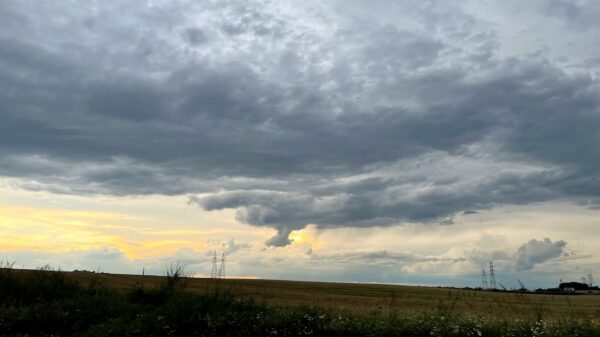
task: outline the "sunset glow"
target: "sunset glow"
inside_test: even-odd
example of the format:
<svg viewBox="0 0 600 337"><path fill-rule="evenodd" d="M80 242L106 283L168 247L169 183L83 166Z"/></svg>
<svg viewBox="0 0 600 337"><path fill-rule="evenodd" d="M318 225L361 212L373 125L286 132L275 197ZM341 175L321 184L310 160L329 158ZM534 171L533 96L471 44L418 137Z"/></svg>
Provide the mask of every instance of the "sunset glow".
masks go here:
<svg viewBox="0 0 600 337"><path fill-rule="evenodd" d="M512 285L517 279L535 286L549 286L561 281L600 272L600 73L598 38L600 7L592 1L412 1L188 1L130 1L58 2L0 1L0 259L15 261L21 269L50 264L67 270L80 269L114 272L162 274L171 262L181 262L195 275L211 275L213 254L226 258L229 277L454 285L480 285L482 268L493 261L500 281Z"/></svg>

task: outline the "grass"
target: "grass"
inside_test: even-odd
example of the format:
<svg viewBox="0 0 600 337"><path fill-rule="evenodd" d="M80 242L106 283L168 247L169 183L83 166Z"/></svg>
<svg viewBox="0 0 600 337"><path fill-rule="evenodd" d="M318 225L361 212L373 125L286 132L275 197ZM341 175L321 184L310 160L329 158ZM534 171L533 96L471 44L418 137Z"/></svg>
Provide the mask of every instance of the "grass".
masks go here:
<svg viewBox="0 0 600 337"><path fill-rule="evenodd" d="M445 289L376 285L248 280L213 280L189 278L181 266L173 265L168 268L165 277L120 275L81 272L67 273L45 267L41 270L14 270L4 261L0 273L0 336L600 336L598 296L575 296L508 294ZM585 304L585 311L579 311L578 305ZM527 313L519 316L520 310Z"/></svg>

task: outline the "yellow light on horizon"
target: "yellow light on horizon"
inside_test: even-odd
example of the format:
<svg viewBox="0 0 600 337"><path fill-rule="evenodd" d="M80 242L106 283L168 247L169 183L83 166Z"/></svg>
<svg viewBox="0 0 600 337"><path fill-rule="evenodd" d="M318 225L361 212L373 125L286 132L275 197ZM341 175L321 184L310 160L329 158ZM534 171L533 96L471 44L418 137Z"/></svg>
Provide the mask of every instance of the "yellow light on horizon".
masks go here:
<svg viewBox="0 0 600 337"><path fill-rule="evenodd" d="M174 243L163 240L150 240L146 239L136 240L136 234L143 230L143 227L135 226L135 218L129 215L106 212L27 207L0 204L0 247L0 251L27 249L54 253L95 249L103 247L114 247L120 250L129 258L136 258L141 256L145 253L144 249L162 251L163 247Z"/></svg>

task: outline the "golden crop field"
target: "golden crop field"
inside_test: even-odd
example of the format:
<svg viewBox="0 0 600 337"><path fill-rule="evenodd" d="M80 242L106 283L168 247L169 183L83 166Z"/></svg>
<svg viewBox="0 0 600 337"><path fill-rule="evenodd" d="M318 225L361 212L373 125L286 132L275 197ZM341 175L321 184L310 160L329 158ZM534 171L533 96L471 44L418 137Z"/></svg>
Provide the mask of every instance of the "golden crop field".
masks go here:
<svg viewBox="0 0 600 337"><path fill-rule="evenodd" d="M186 291L201 293L217 290L230 293L237 297L252 298L259 302L277 306L299 306L303 305L318 306L331 311L373 314L391 312L397 313L436 310L442 308L468 316L478 316L511 320L518 319L536 319L541 317L545 320L553 320L567 317L596 318L600 317L600 295L557 295L497 292L444 288L392 285L262 280L188 278ZM148 288L157 286L164 278L159 276L126 275L82 272L68 273L68 277L85 284L93 279L100 282L110 288L128 289L138 284Z"/></svg>

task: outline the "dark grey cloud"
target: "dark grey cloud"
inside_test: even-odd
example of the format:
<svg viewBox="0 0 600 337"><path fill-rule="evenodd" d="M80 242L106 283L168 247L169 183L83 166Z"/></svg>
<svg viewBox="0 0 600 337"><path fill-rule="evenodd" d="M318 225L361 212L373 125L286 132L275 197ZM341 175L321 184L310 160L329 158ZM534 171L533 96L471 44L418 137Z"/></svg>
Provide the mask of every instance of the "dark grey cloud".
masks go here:
<svg viewBox="0 0 600 337"><path fill-rule="evenodd" d="M571 26L580 29L584 29L597 28L599 22L595 19L600 13L600 5L598 2L591 0L552 0L550 1L544 2L546 12L551 16L563 19Z"/></svg>
<svg viewBox="0 0 600 337"><path fill-rule="evenodd" d="M572 20L576 19L581 13L581 9L579 5L575 2L570 0L567 1L563 0L553 0L548 2L547 7L546 7L549 14L554 15Z"/></svg>
<svg viewBox="0 0 600 337"><path fill-rule="evenodd" d="M190 44L194 46L200 45L205 43L208 41L208 37L206 33L201 29L192 27L193 28L188 28L184 31L183 35L186 41Z"/></svg>
<svg viewBox="0 0 600 337"><path fill-rule="evenodd" d="M362 17L355 14L366 9L360 2L275 6L269 2L155 2L135 1L128 6L112 1L79 5L41 4L31 1L9 1L0 6L0 173L16 187L60 193L129 195L150 194L192 194L190 201L206 210L237 209L238 221L279 230L269 245L286 245L289 232L311 223L323 227L392 225L401 222L441 222L459 212L471 212L501 205L562 199L593 205L599 197L600 91L592 72L572 72L540 54L499 54L496 33L460 7L433 0L417 6L408 1L378 2ZM412 19L398 23L397 16L409 13Z"/></svg>
<svg viewBox="0 0 600 337"><path fill-rule="evenodd" d="M130 83L126 80L103 83L95 87L88 89L89 95L86 99L86 109L91 114L96 114L100 116L117 119L124 119L139 123L147 120L162 117L161 114L168 112L169 108L167 103L167 98L160 89L144 83Z"/></svg>
<svg viewBox="0 0 600 337"><path fill-rule="evenodd" d="M553 242L548 238L544 238L543 240L537 240L533 239L520 246L514 256L515 264L515 269L519 271L531 269L537 264L539 264L551 259L562 256L565 252L565 247L567 243L565 241L561 240Z"/></svg>

